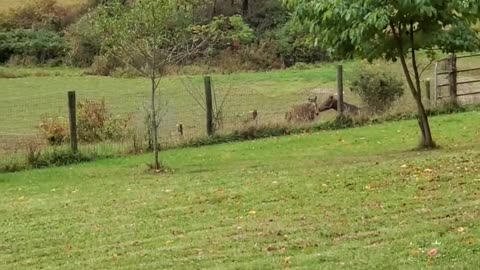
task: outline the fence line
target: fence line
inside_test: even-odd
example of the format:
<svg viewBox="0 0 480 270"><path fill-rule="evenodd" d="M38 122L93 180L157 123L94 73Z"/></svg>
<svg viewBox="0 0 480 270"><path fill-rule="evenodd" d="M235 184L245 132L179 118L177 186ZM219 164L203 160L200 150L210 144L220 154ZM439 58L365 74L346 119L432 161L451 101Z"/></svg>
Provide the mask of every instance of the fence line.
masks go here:
<svg viewBox="0 0 480 270"><path fill-rule="evenodd" d="M28 143L36 143L42 147L47 147L47 140L39 127L40 123L49 118L55 119L60 117L68 123L67 91L76 91L77 104L86 100L104 101L108 112L116 119L129 119L128 129L133 130L132 134L115 143L130 147L133 141L141 140L144 144L148 134L148 123L149 93L144 86L130 87L126 90L85 88L72 86L67 81L64 91L56 91L46 94L29 94L24 97L16 96L4 98L0 104L0 158L24 151ZM277 91L273 89L261 89L258 85L240 84L234 87L225 80L217 80L212 76L212 116L217 132L222 133L227 133L253 123L257 125L285 122L285 114L292 106L306 102L309 97L317 96L319 104L330 95L345 95L346 101L351 102L349 93L339 92L332 88L326 92L321 89L303 89L283 91ZM206 136L207 132L206 117L206 108L204 82L197 77L193 78L183 77L181 83L168 85L160 88L161 120L159 135L160 143L180 143L190 139ZM442 84L443 74L435 77L439 81L435 86ZM83 142L80 137L79 147L93 144ZM343 82L338 81L337 88L343 88ZM325 117L333 117L337 114L332 112ZM464 93L460 87L459 96ZM319 86L323 83L319 76ZM255 121L251 120L255 111ZM338 68L339 75L342 70ZM77 119L79 113L77 106ZM324 118L322 113L320 120Z"/></svg>
<svg viewBox="0 0 480 270"><path fill-rule="evenodd" d="M480 57L480 54L474 54L458 56L454 54L452 54L447 58L442 59L436 62L434 73L434 90L435 104L448 98L450 102L455 103L459 102L464 103L477 103L480 99L480 66L470 66L470 62L466 62L461 60L468 60L474 57ZM448 86L448 94L442 89Z"/></svg>
<svg viewBox="0 0 480 270"><path fill-rule="evenodd" d="M50 118L54 119L61 118L68 123L67 90L75 90L77 103L87 100L104 101L109 112L115 117L132 117L130 127L136 131L140 131L136 138L146 138L147 128L145 121L146 113L145 108L149 101L149 92L133 88L128 91L111 92L88 89L77 89L73 86L67 86L64 92L57 91L46 94L32 94L24 97L16 96L4 98L0 106L0 157L24 151L29 142L45 147L47 143L39 127L40 123ZM285 113L292 105L307 101L308 97L316 95L306 90L283 92L263 91L245 88L233 88L228 83L217 81L213 77L212 84L212 106L215 114L221 111L222 115L213 115L218 125L219 132L229 132L238 128L246 122L253 110L258 112L257 124L284 121ZM160 100L166 102L162 118L159 135L161 143L177 142L206 135L206 112L204 107L197 103L191 93L183 89L161 89ZM197 79L184 78L184 84L188 85L195 91L194 95L204 103L205 93L201 82ZM180 135L178 125L183 127ZM83 145L80 140L80 150Z"/></svg>

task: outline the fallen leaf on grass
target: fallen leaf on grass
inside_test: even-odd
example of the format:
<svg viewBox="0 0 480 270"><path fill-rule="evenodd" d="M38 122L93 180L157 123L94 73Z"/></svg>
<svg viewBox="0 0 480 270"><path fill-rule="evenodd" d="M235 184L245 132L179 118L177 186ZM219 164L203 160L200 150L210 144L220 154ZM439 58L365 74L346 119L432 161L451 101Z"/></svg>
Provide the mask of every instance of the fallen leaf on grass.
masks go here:
<svg viewBox="0 0 480 270"><path fill-rule="evenodd" d="M432 257L433 257L439 254L439 250L435 248L433 249L431 249L427 254L427 256Z"/></svg>

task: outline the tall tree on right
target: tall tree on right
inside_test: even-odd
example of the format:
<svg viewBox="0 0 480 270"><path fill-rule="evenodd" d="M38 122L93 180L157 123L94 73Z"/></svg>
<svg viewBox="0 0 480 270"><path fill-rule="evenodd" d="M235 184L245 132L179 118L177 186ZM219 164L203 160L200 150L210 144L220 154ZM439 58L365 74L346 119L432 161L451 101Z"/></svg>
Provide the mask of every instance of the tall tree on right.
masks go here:
<svg viewBox="0 0 480 270"><path fill-rule="evenodd" d="M418 63L417 54L418 50L426 50L432 58L435 51L440 50L445 53L475 51L480 49L480 42L478 34L472 26L480 20L480 0L355 0L284 0L287 6L293 10L296 18L310 29L317 43L330 47L337 53L345 57L355 54L370 61L377 59L384 59L392 61L399 59L409 88L417 105L418 121L421 132L420 148L435 148L435 143L432 136L427 114L421 99L421 71Z"/></svg>

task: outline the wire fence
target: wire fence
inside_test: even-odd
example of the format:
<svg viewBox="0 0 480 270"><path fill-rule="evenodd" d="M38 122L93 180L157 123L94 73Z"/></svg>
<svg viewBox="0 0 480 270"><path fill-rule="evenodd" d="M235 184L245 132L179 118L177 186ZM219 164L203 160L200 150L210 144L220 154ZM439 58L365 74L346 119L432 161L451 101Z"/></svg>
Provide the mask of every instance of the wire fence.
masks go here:
<svg viewBox="0 0 480 270"><path fill-rule="evenodd" d="M292 106L306 102L309 97L318 96L319 102L335 91L318 91L314 89L303 89L291 91L259 91L255 89L249 89L248 85L233 88L227 83L216 83L213 79L213 103L217 133L228 133L250 124L258 125L285 122L285 114ZM12 96L2 99L0 106L0 158L5 158L17 154L25 153L32 145L41 149L50 147L45 133L41 130L40 125L49 119L63 119L68 128L68 107L67 90L59 92L35 95L17 96ZM160 113L159 139L161 144L178 144L207 135L206 126L205 92L201 81L186 78L182 80L182 89L160 89L157 99ZM76 90L77 108L78 112L78 103L88 100L100 102L104 102L107 110L111 117L129 119L127 129L131 131L129 136L125 136L121 140L90 143L79 141L80 149L97 145L113 145L125 151L137 144L146 144L148 140L148 125L147 118L150 107L150 93L144 89L118 92L103 92L95 89ZM255 110L257 117L251 117Z"/></svg>
<svg viewBox="0 0 480 270"><path fill-rule="evenodd" d="M214 114L217 134L229 133L253 125L285 124L286 112L296 105L306 103L308 98L317 96L319 104L337 91L333 88L304 88L275 90L272 86L261 89L261 85L268 85L268 81L256 82L252 84L240 82L230 83L228 78L216 81L214 76L212 82ZM36 85L24 86L24 91L12 92L3 96L0 103L0 160L13 156L20 157L33 145L41 149L52 149L45 133L40 129L40 125L49 119L62 118L68 127L68 104L67 93L77 81L70 82L65 78L65 90L46 91L40 94L30 94L28 86L35 90ZM146 85L137 85L130 79L127 86L120 89L112 88L108 80L97 87L80 87L76 91L77 105L87 100L104 101L108 112L114 119L129 119L128 125L124 127L125 135L121 139L91 142L79 141L80 150L95 147L104 149L110 147L109 151L130 151L137 147L144 148L148 143L148 117L150 106L150 94ZM203 81L198 77L181 77L181 82L165 87L162 83L157 98L160 114L159 138L162 145L177 145L193 139L207 136L205 93ZM416 110L411 96L405 95L391 111L395 113ZM480 71L463 72L459 77L459 81L480 78ZM459 93L479 91L480 84L466 85L459 86ZM479 94L461 97L462 103L480 103ZM361 101L347 90L345 94L345 101L358 105ZM314 122L333 119L335 112L320 114ZM466 69L472 68L467 61L459 61L459 67ZM438 76L438 85L447 81L446 76ZM438 88L440 95L447 90ZM318 86L324 83L319 76Z"/></svg>

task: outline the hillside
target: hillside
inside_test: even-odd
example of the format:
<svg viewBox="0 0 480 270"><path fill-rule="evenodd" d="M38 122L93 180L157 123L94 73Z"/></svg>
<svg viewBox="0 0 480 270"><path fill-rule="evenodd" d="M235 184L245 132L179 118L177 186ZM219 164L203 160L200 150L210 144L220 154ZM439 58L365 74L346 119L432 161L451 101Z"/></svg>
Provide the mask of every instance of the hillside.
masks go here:
<svg viewBox="0 0 480 270"><path fill-rule="evenodd" d="M31 0L0 0L0 12L5 11L6 11L11 8L15 8L21 6L30 1ZM57 2L66 6L68 6L80 4L87 2L87 0L58 0Z"/></svg>
<svg viewBox="0 0 480 270"><path fill-rule="evenodd" d="M414 120L334 132L327 132L189 149L162 152L163 161L176 172L164 175L145 174L145 168L150 156L133 157L89 163L74 166L0 175L0 211L2 218L2 241L0 245L0 269L46 268L53 269L206 269L319 269L469 269L480 264L480 231L479 126L480 112L432 118L432 130L442 150L426 152L413 152L418 136L418 128ZM437 249L438 255L427 256L432 249Z"/></svg>

